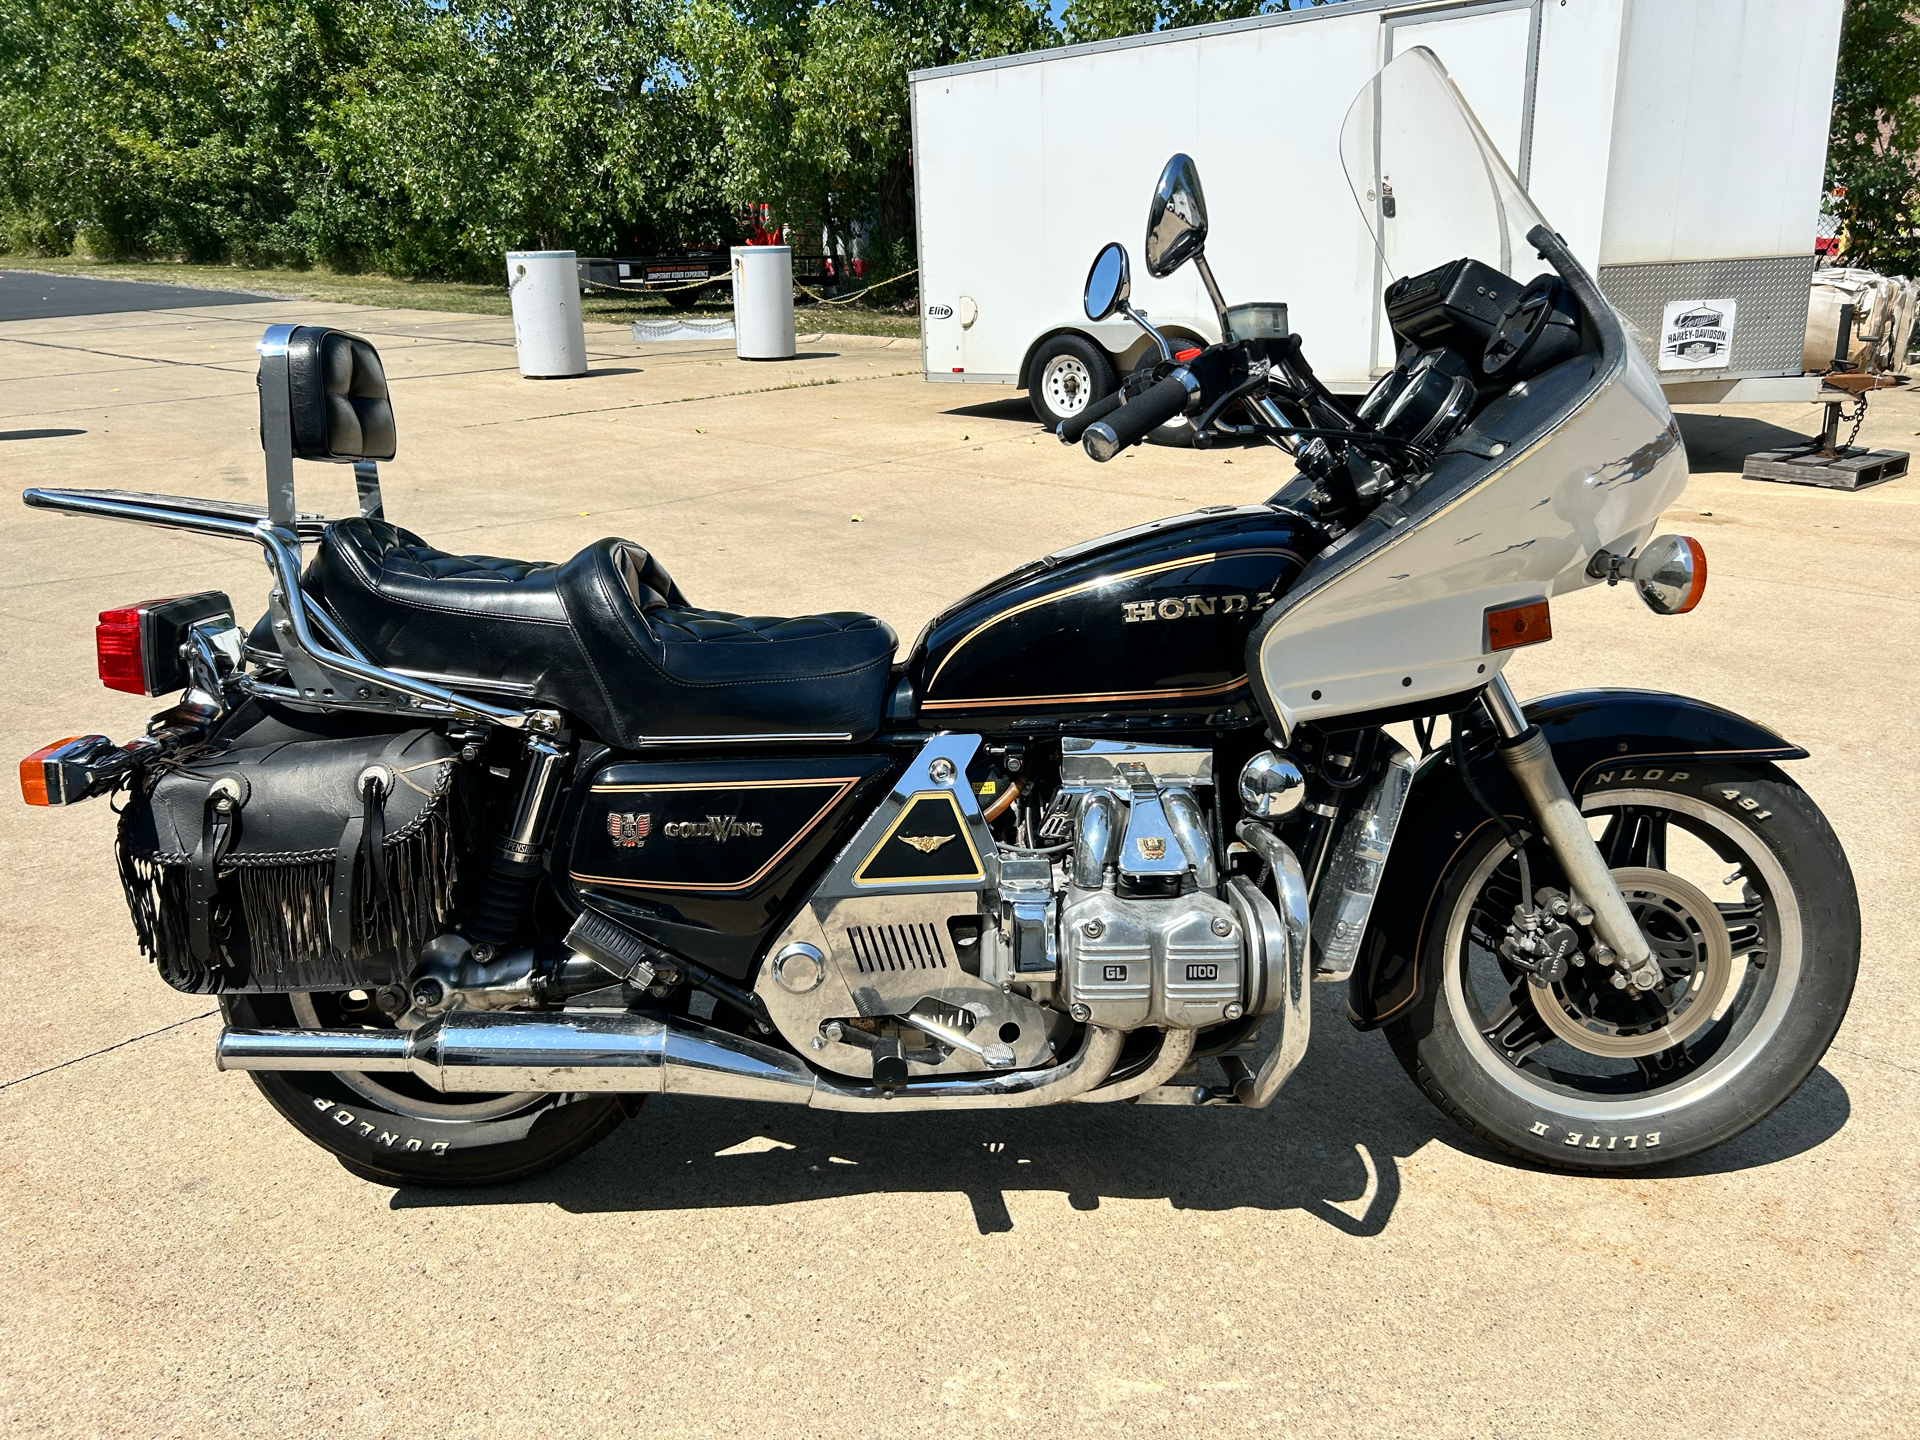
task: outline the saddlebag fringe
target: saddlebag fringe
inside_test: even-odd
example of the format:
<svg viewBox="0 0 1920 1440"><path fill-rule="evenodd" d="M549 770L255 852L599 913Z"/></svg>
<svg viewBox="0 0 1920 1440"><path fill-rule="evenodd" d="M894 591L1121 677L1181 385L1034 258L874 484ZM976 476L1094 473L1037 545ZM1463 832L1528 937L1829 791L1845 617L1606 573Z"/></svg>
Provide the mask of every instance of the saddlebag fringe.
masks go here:
<svg viewBox="0 0 1920 1440"><path fill-rule="evenodd" d="M171 986L193 993L375 988L403 979L419 946L445 929L451 917L458 854L450 817L454 768L443 739L430 731L401 736L280 746L256 765L238 750L163 776L128 807L118 834L119 870L139 944ZM332 832L331 847L267 850L266 845ZM351 885L346 905L335 907L336 886ZM196 936L194 908L203 894L206 908ZM219 796L243 795L236 805L221 807ZM216 810L224 817L214 845ZM202 836L188 833L202 815Z"/></svg>

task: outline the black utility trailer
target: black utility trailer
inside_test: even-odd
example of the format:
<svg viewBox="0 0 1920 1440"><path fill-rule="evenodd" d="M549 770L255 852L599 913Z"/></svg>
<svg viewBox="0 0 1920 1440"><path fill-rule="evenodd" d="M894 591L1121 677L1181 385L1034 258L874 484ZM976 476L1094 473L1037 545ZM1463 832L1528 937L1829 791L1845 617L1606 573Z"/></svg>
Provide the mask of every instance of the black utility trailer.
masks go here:
<svg viewBox="0 0 1920 1440"><path fill-rule="evenodd" d="M682 254L628 257L581 257L576 260L583 294L591 287L650 292L666 292L670 302L691 306L697 299L709 297L718 286L729 282L731 265L729 250L690 251ZM831 283L826 255L793 255L793 279L815 289Z"/></svg>

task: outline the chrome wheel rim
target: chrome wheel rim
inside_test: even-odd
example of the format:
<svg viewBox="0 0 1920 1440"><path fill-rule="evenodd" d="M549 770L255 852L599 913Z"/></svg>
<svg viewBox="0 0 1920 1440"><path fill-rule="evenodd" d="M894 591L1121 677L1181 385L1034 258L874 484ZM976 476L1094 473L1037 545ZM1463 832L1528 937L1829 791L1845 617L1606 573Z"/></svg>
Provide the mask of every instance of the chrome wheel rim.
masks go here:
<svg viewBox="0 0 1920 1440"><path fill-rule="evenodd" d="M365 1100L403 1117L431 1121L492 1121L514 1115L547 1098L542 1092L487 1093L456 1097L437 1092L416 1077L385 1073L376 1076L358 1072L331 1072L342 1085ZM307 1029L336 1029L357 1024L345 1000L360 991L322 997L330 1007L343 1011L341 1023L330 1023L322 1016L313 994L297 991L289 996L297 1024Z"/></svg>
<svg viewBox="0 0 1920 1440"><path fill-rule="evenodd" d="M1716 1092L1741 1075L1776 1036L1797 992L1803 955L1799 902L1779 861L1758 836L1723 811L1689 796L1667 792L1612 790L1585 798L1582 811L1612 825L1633 814L1654 815L1695 837L1720 859L1734 862L1744 885L1739 901L1711 903L1729 934L1730 970L1709 1013L1702 1013L1677 1043L1647 1055L1602 1054L1569 1043L1539 1016L1549 1044L1534 1044L1540 1034L1525 1035L1520 1056L1502 1047L1501 1015L1492 1011L1486 979L1490 953L1470 948L1469 925L1475 905L1490 877L1508 859L1504 847L1495 847L1475 868L1448 914L1440 999L1474 1064L1502 1088L1540 1110L1579 1119L1619 1122L1663 1116Z"/></svg>
<svg viewBox="0 0 1920 1440"><path fill-rule="evenodd" d="M1077 355L1059 355L1050 360L1044 368L1041 383L1042 392L1050 410L1063 417L1074 415L1091 403L1094 379L1089 368Z"/></svg>

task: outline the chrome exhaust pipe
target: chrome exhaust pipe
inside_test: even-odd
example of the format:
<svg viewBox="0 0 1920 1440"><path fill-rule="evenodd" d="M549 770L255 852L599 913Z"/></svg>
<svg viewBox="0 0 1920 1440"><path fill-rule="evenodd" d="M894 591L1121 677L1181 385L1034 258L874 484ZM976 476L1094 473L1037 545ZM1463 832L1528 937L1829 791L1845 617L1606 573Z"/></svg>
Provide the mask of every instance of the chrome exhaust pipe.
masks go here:
<svg viewBox="0 0 1920 1440"><path fill-rule="evenodd" d="M225 1030L216 1043L216 1065L223 1070L411 1073L442 1092L585 1092L676 1093L854 1111L892 1111L1037 1106L1068 1100L1102 1083L1119 1057L1123 1034L1092 1026L1076 1055L1052 1069L1013 1072L888 1087L841 1084L821 1076L790 1052L726 1032L639 1014L545 1014L455 1010L409 1032L365 1030Z"/></svg>

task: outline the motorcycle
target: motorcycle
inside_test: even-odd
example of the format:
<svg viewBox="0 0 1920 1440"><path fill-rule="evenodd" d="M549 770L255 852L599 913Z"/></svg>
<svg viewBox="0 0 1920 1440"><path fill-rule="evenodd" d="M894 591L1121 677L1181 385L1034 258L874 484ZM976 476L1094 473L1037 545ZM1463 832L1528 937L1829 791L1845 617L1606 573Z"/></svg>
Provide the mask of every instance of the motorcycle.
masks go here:
<svg viewBox="0 0 1920 1440"><path fill-rule="evenodd" d="M1218 312L1220 342L1179 353L1132 304L1129 253L1105 246L1087 277L1088 315L1131 314L1161 358L1060 429L1101 462L1183 415L1195 442L1276 448L1295 472L1266 504L1210 507L1069 547L1019 568L940 613L900 661L891 629L863 613L764 618L696 607L647 549L606 538L559 565L446 554L385 518L377 465L397 451L394 413L375 348L335 329L274 326L259 346L267 505L36 487L28 505L258 543L271 576L266 612L247 630L218 591L104 611L96 658L110 688L179 698L137 739L68 738L21 762L29 804L121 797L117 861L139 943L171 986L220 998L219 1068L246 1072L280 1114L359 1175L388 1184L498 1183L559 1163L610 1133L650 1094L706 1095L874 1114L1089 1103L1261 1109L1307 1051L1313 983L1345 983L1353 1024L1379 1030L1427 1098L1469 1131L1530 1162L1614 1174L1698 1153L1755 1125L1807 1077L1841 1023L1857 968L1860 916L1846 857L1819 810L1779 766L1807 751L1719 707L1656 691L1588 690L1519 704L1501 672L1516 649L1552 638L1551 599L1594 584L1627 585L1662 615L1692 610L1708 574L1698 542L1649 532L1687 482L1686 452L1653 373L1591 277L1537 212L1430 52L1414 49L1379 73L1348 114L1342 156L1379 255L1396 362L1357 404L1318 382L1281 304L1226 304L1206 259L1207 212L1196 164L1174 156L1153 195L1143 258L1156 277L1194 264ZM296 508L294 460L353 465L360 513L331 521Z"/></svg>

